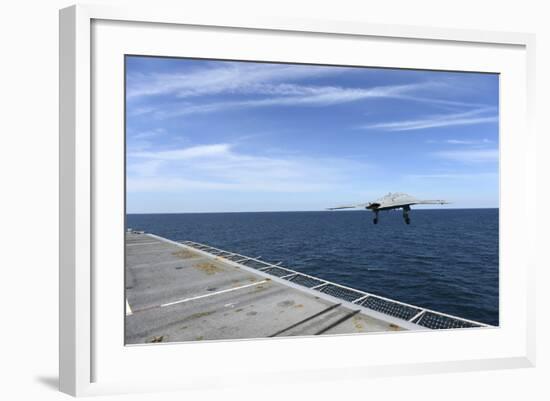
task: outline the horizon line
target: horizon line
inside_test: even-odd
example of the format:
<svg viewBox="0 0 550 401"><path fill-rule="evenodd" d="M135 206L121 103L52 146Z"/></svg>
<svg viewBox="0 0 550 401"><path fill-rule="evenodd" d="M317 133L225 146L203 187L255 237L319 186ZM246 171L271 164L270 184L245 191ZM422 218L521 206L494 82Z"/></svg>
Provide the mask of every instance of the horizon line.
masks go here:
<svg viewBox="0 0 550 401"><path fill-rule="evenodd" d="M365 209L360 209L340 210L338 211L322 209L318 209L314 210L275 210L253 211L206 211L184 212L125 212L126 215L160 214L218 214L241 213L292 213L315 212L329 212L336 213L357 212L361 212L368 211ZM427 208L415 209L415 211L426 210L468 210L491 209L499 209L499 205L495 207L473 207L451 208Z"/></svg>

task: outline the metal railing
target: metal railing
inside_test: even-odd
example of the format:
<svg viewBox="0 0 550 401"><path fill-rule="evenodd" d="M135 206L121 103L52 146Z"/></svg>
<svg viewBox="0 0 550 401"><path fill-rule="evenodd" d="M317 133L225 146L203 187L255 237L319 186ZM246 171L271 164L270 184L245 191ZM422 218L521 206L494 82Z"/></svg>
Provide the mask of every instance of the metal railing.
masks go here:
<svg viewBox="0 0 550 401"><path fill-rule="evenodd" d="M491 327L486 324L412 305L338 284L284 267L280 263L276 264L261 260L261 256L250 257L192 241L179 241L180 243L198 250L256 270L269 275L279 278L308 289L316 291L367 309L430 329L446 329L480 327Z"/></svg>

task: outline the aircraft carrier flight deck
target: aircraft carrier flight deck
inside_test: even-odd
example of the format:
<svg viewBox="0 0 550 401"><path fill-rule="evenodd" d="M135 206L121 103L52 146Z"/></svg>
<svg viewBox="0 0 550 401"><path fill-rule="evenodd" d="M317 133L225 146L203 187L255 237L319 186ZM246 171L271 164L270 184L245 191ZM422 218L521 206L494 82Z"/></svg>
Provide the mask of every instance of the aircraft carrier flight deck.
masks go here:
<svg viewBox="0 0 550 401"><path fill-rule="evenodd" d="M247 256L190 241L177 242L150 234L129 230L126 234L125 271L126 301L125 344L135 344L259 338L293 336L305 336L398 331L482 327L484 324L444 314L340 285L287 268L251 255Z"/></svg>

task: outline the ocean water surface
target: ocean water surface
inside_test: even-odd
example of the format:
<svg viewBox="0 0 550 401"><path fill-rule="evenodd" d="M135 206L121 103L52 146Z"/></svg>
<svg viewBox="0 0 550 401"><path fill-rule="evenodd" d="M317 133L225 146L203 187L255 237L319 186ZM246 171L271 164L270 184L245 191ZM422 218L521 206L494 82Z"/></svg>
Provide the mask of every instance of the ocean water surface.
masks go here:
<svg viewBox="0 0 550 401"><path fill-rule="evenodd" d="M353 211L216 213L170 214L127 214L127 227L152 233L174 240L191 240L249 256L259 256L270 262L282 262L282 266L365 291L415 305L494 325L499 324L499 260L498 209L442 209L436 210L416 209L411 212L411 225L404 224L401 212L381 212L379 225L372 224L372 213L362 210Z"/></svg>

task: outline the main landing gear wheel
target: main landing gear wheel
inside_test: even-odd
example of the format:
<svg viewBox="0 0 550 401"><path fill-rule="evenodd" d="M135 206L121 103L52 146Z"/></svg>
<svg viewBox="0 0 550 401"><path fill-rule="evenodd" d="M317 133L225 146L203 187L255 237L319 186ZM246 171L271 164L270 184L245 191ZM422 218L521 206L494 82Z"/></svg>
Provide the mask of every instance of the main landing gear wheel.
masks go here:
<svg viewBox="0 0 550 401"><path fill-rule="evenodd" d="M406 224L410 224L410 219L409 214L410 208L409 206L405 206L404 208L403 206L403 217Z"/></svg>

